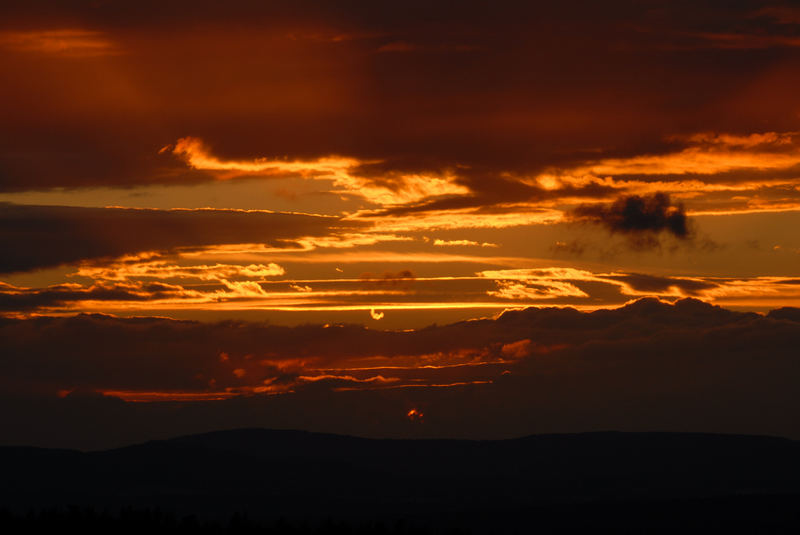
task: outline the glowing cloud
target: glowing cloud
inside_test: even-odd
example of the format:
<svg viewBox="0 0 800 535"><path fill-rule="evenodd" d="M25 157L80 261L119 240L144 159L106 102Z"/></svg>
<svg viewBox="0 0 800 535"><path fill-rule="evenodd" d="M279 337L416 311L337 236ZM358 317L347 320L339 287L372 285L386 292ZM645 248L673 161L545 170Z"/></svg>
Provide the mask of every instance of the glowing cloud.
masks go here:
<svg viewBox="0 0 800 535"><path fill-rule="evenodd" d="M118 263L100 267L84 266L80 267L75 275L97 279L117 281L135 278L152 278L163 279L182 278L209 281L220 281L238 277L260 279L285 275L285 270L275 263L242 265L231 264L199 265L191 265L183 266L162 261L142 262L131 262L125 259Z"/></svg>
<svg viewBox="0 0 800 535"><path fill-rule="evenodd" d="M432 242L434 246L468 246L491 247L497 247L497 244L485 242L476 242L476 241L461 239L463 240L450 240L436 239Z"/></svg>
<svg viewBox="0 0 800 535"><path fill-rule="evenodd" d="M467 188L456 183L454 175L418 174L395 174L390 181L384 183L357 175L357 167L366 163L374 163L346 157L332 156L309 160L286 160L259 158L248 160L223 160L213 155L200 138L186 137L178 140L175 144L162 147L161 153L169 152L181 158L191 167L195 169L213 172L218 179L224 180L248 175L277 176L294 175L309 179L332 181L334 188L330 192L358 196L378 205L392 205L418 201L430 197L465 194L469 192Z"/></svg>
<svg viewBox="0 0 800 535"><path fill-rule="evenodd" d="M422 422L424 418L424 413L416 408L412 408L407 412L406 416L410 421L415 422Z"/></svg>
<svg viewBox="0 0 800 535"><path fill-rule="evenodd" d="M518 300L526 300L547 298L568 297L588 297L590 296L573 284L566 282L541 279L531 279L523 281L507 280L500 280L496 281L499 290L494 291L488 291L486 294L503 299Z"/></svg>
<svg viewBox="0 0 800 535"><path fill-rule="evenodd" d="M28 31L10 31L0 32L0 47L16 51L45 54L54 56L71 57L88 57L101 56L118 53L116 46L100 32L74 28L63 29Z"/></svg>
<svg viewBox="0 0 800 535"><path fill-rule="evenodd" d="M299 174L305 176L334 179L337 175L358 164L356 159L332 157L306 161L271 160L264 158L257 158L248 161L232 160L224 161L212 155L209 150L199 138L186 137L178 140L173 147L167 146L162 148L161 152L169 151L185 160L187 164L196 169L214 171L227 171L231 173L218 175L220 179L225 179L248 174Z"/></svg>
<svg viewBox="0 0 800 535"><path fill-rule="evenodd" d="M497 205L495 211L488 213L476 208L471 209L432 210L406 215L387 217L379 213L363 210L347 216L346 220L372 223L377 231L386 233L420 231L481 228L505 228L519 226L556 223L563 221L563 210L545 207L538 204L516 204L507 206Z"/></svg>
<svg viewBox="0 0 800 535"><path fill-rule="evenodd" d="M699 133L684 137L670 138L674 141L689 143L687 147L675 152L665 154L641 155L624 158L609 158L598 160L564 172L569 175L602 177L617 175L679 175L683 174L700 175L712 175L741 169L768 170L787 169L800 164L800 150L796 145L797 132L765 132L744 136L721 133Z"/></svg>

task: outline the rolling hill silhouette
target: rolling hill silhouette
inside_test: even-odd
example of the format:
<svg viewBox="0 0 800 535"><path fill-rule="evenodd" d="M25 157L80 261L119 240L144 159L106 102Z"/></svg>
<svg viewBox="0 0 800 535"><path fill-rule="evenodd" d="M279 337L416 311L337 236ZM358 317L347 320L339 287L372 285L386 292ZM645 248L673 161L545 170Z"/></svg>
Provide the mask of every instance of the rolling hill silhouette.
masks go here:
<svg viewBox="0 0 800 535"><path fill-rule="evenodd" d="M550 522L571 510L592 511L595 519L608 515L633 521L643 515L652 520L658 511L673 511L664 518L680 518L680 511L695 518L733 519L740 526L742 513L751 521L780 518L800 504L800 443L786 439L754 436L666 433L597 433L531 436L517 439L493 441L436 440L380 440L296 431L246 429L194 435L103 451L85 452L18 447L0 447L0 469L5 477L1 493L3 507L19 512L70 505L108 510L154 508L218 519L244 510L250 517L268 520L281 517L317 521L334 517L356 522L403 518L441 525L457 524L480 530L488 524L516 528L535 510L541 522Z"/></svg>

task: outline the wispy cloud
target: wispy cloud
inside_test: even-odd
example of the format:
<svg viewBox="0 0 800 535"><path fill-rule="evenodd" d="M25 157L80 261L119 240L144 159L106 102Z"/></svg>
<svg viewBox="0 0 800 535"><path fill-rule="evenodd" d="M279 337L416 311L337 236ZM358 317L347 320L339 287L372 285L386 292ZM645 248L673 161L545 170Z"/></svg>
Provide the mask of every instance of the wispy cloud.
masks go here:
<svg viewBox="0 0 800 535"><path fill-rule="evenodd" d="M59 57L86 58L119 54L121 49L102 32L75 28L60 29L25 31L0 31L0 47L15 51L41 54Z"/></svg>

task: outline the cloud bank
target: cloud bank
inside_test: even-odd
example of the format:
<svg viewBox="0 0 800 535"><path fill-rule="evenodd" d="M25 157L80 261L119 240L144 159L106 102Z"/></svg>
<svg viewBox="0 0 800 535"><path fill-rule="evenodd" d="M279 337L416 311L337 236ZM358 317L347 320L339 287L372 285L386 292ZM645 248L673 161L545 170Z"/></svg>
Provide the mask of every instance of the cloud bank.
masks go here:
<svg viewBox="0 0 800 535"><path fill-rule="evenodd" d="M702 431L775 434L798 437L796 385L799 371L796 348L800 338L797 309L784 309L765 316L730 311L688 298L671 305L647 298L620 309L582 313L572 309L531 309L505 313L496 319L471 321L406 332L381 331L351 325L285 327L232 322L209 324L153 318L120 319L104 316L3 320L0 329L5 347L0 385L3 397L19 401L4 404L4 442L22 442L38 436L41 443L86 444L243 425L294 427L377 436L408 436L411 432L427 436L500 437L530 433L600 429ZM58 436L56 415L93 421L98 414L128 415L110 423L110 433L103 438L78 424L79 433ZM425 413L424 425L411 430L406 414L412 407ZM86 398L81 392L107 392L105 397ZM35 432L28 424L34 416L38 418Z"/></svg>
<svg viewBox="0 0 800 535"><path fill-rule="evenodd" d="M293 239L309 236L324 236L331 233L331 227L355 226L330 217L257 211L200 209L192 210L168 210L15 205L8 203L0 203L0 247L4 252L0 265L0 273L20 272L89 260L106 259L144 252L166 252L179 248L185 249L209 245L249 243L262 244L277 244L283 240L285 246L290 246Z"/></svg>

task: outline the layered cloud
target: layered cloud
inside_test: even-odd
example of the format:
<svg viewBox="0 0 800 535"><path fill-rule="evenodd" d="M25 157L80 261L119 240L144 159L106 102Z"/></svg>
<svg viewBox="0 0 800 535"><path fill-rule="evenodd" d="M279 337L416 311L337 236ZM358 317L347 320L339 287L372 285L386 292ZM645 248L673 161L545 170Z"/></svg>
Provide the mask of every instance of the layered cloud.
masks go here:
<svg viewBox="0 0 800 535"><path fill-rule="evenodd" d="M11 0L0 3L0 95L0 387L3 436L32 436L31 421L76 437L82 423L145 437L240 425L299 427L382 436L410 434L485 437L535 432L613 428L745 431L798 435L796 412L797 309L789 308L763 315L722 310L692 299L753 311L800 303L797 226L800 215L800 16L789 4L588 2L561 4L465 1L458 4L412 0L406 3L293 1L55 3Z"/></svg>
<svg viewBox="0 0 800 535"><path fill-rule="evenodd" d="M796 121L800 100L789 88L796 81L797 29L784 7L745 2L721 11L706 5L669 5L657 11L623 2L569 9L500 2L489 17L479 3L465 2L456 13L442 5L412 2L402 14L391 8L359 1L348 9L333 9L319 1L263 6L235 1L236 8L177 4L147 18L148 6L64 6L43 12L25 2L3 5L0 46L4 46L3 70L16 73L0 92L7 127L0 156L0 189L6 192L71 187L199 183L234 176L297 175L329 182L329 189L376 204L422 204L429 210L443 209L441 196L465 197L457 207L510 204L512 199L542 201L544 193L530 186L565 176L585 181L572 192L585 196L586 177L613 178L616 187L679 176L682 180L756 182L797 179ZM597 196L613 185L592 182Z"/></svg>
<svg viewBox="0 0 800 535"><path fill-rule="evenodd" d="M582 313L572 309L531 309L506 313L496 319L466 322L405 332L380 331L344 325L283 327L235 322L208 324L153 318L118 319L101 315L2 321L0 327L6 347L0 384L4 397L14 396L14 414L4 412L4 441L87 446L231 426L295 427L378 436L456 436L481 438L594 429L712 431L799 436L796 419L797 345L800 339L797 309L783 309L764 316L730 311L689 299L670 305L647 298L620 309ZM92 419L96 416L109 425L101 438L75 418ZM412 408L425 414L424 426L411 430L406 415ZM53 418L56 413L73 425L73 433L58 434L64 421ZM23 418L37 417L37 430L21 424ZM106 397L87 397L89 391L106 391Z"/></svg>
<svg viewBox="0 0 800 535"><path fill-rule="evenodd" d="M670 299L696 297L717 303L759 308L800 300L800 285L796 276L757 275L753 276L666 275L620 269L605 271L560 267L513 268L531 262L524 258L502 257L489 254L474 255L454 253L398 253L373 249L393 242L360 245L358 240L329 247L324 240L317 246L312 239L307 247L268 247L258 244L241 244L99 259L60 269L53 277L61 282L40 285L0 283L0 313L11 316L102 311L117 314L169 314L190 318L194 312L203 311L217 318L244 312L300 313L327 312L335 322L344 312L362 312L357 321L379 320L398 311L418 311L420 316L409 325L417 326L438 322L437 312L473 309L473 314L488 314L511 307L560 305L590 310L604 306L619 306L635 298L649 296ZM382 271L361 271L366 266L393 267ZM284 315L282 321L299 322ZM345 275L341 265L349 266Z"/></svg>
<svg viewBox="0 0 800 535"><path fill-rule="evenodd" d="M308 236L324 236L331 233L331 227L354 226L333 218L299 214L204 209L194 210L142 210L114 208L91 208L48 206L25 206L0 203L0 247L4 252L0 265L0 272L5 273L43 268L82 261L117 257L144 252L161 251L221 244L253 243L269 245L284 242L284 246L291 246L291 240Z"/></svg>

